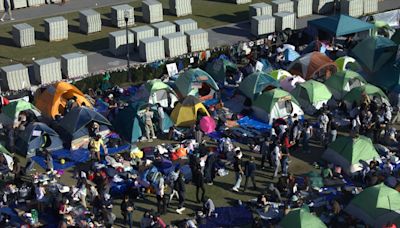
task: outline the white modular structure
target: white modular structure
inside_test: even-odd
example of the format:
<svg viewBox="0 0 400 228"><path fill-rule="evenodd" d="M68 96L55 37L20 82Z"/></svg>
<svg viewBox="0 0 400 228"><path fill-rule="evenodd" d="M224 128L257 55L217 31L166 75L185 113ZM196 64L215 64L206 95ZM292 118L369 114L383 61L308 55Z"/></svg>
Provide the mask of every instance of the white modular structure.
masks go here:
<svg viewBox="0 0 400 228"><path fill-rule="evenodd" d="M67 21L64 17L58 16L60 17L56 17L48 18L44 20L45 30L45 35L49 42L50 41L58 41L68 39L68 19Z"/></svg>
<svg viewBox="0 0 400 228"><path fill-rule="evenodd" d="M27 4L27 0L9 0L11 4L13 10L14 9L24 8L28 6Z"/></svg>
<svg viewBox="0 0 400 228"><path fill-rule="evenodd" d="M282 12L294 12L294 3L290 0L274 0L271 2L272 6L273 13Z"/></svg>
<svg viewBox="0 0 400 228"><path fill-rule="evenodd" d="M154 37L155 35L155 33L154 28L151 27L147 25L143 25L145 26L141 26L130 29L134 36L134 44L135 48L138 48L140 44L140 40L147 38Z"/></svg>
<svg viewBox="0 0 400 228"><path fill-rule="evenodd" d="M17 24L13 25L12 29L12 33L13 39L16 45L20 47L24 47L31 46L35 45L35 34L34 27L31 26L31 25L24 23L20 24Z"/></svg>
<svg viewBox="0 0 400 228"><path fill-rule="evenodd" d="M257 4L253 4L249 5L249 16L250 20L251 20L253 16L259 16L268 15L272 16L272 6L268 4L264 3L255 3Z"/></svg>
<svg viewBox="0 0 400 228"><path fill-rule="evenodd" d="M144 0L142 3L142 8L143 18L144 22L149 23L154 23L163 21L163 8L161 3L156 0Z"/></svg>
<svg viewBox="0 0 400 228"><path fill-rule="evenodd" d="M14 65L6 66L1 68L1 79L0 83L1 83L2 90L8 90L15 91L30 88L31 86L29 78L28 69L28 68L21 64L16 64Z"/></svg>
<svg viewBox="0 0 400 228"><path fill-rule="evenodd" d="M29 7L36 6L38 6L46 4L45 0L27 0L27 3Z"/></svg>
<svg viewBox="0 0 400 228"><path fill-rule="evenodd" d="M178 20L175 20L174 22L176 25L177 31L184 33L186 31L194 30L198 29L198 25L196 21L192 19L182 19Z"/></svg>
<svg viewBox="0 0 400 228"><path fill-rule="evenodd" d="M250 3L253 1L251 0L233 0L233 3L240 4L245 4Z"/></svg>
<svg viewBox="0 0 400 228"><path fill-rule="evenodd" d="M70 54L65 54L61 56L61 65L62 73L69 79L84 76L88 74L88 66L87 55L80 53L68 53Z"/></svg>
<svg viewBox="0 0 400 228"><path fill-rule="evenodd" d="M164 41L159 37L149 37L151 38L147 38L140 40L139 53L140 58L144 61L148 62L152 62L158 60L164 59L165 58L165 54Z"/></svg>
<svg viewBox="0 0 400 228"><path fill-rule="evenodd" d="M206 30L202 29L195 29L197 30L186 31L185 34L187 36L187 40L188 46L190 52L201 51L208 49L209 47L208 33Z"/></svg>
<svg viewBox="0 0 400 228"><path fill-rule="evenodd" d="M133 52L134 40L134 36L132 32L128 30L128 43L127 45L126 34L126 30L119 30L121 31L117 31L109 33L109 51L115 56L119 56L127 54L127 46L131 52L131 49Z"/></svg>
<svg viewBox="0 0 400 228"><path fill-rule="evenodd" d="M169 9L170 13L177 16L178 17L184 16L192 14L192 9L191 0L169 0Z"/></svg>
<svg viewBox="0 0 400 228"><path fill-rule="evenodd" d="M128 18L128 26L132 26L135 24L134 13L134 8L131 6L127 4L123 4L123 5L112 6L111 9L111 21L113 25L119 28L123 27L126 25L125 20L125 12L127 12Z"/></svg>
<svg viewBox="0 0 400 228"><path fill-rule="evenodd" d="M43 59L37 60L36 59L33 63L34 72L35 80L41 84L42 85L50 84L58 81L62 80L61 66L61 62L59 59L52 57Z"/></svg>
<svg viewBox="0 0 400 228"><path fill-rule="evenodd" d="M166 55L170 57L174 57L182 55L188 52L188 49L186 43L186 36L180 32L176 32L176 33L167 34L163 36L164 44Z"/></svg>
<svg viewBox="0 0 400 228"><path fill-rule="evenodd" d="M327 14L333 12L334 5L334 1L336 0L313 0L313 12L317 14Z"/></svg>
<svg viewBox="0 0 400 228"><path fill-rule="evenodd" d="M168 21L164 21L166 22L161 22L150 25L155 29L155 35L160 37L160 38L164 35L177 32L176 31L176 25Z"/></svg>
<svg viewBox="0 0 400 228"><path fill-rule="evenodd" d="M280 13L275 13L274 16L276 19L275 23L276 27L276 31L282 31L287 28L294 29L296 29L296 20L295 13L289 12L278 12Z"/></svg>
<svg viewBox="0 0 400 228"><path fill-rule="evenodd" d="M260 16L253 16L251 20L251 31L254 36L259 37L259 36L275 32L275 17L268 15L264 15Z"/></svg>
<svg viewBox="0 0 400 228"><path fill-rule="evenodd" d="M369 14L375 13L378 12L378 1L380 0L364 0L363 5L363 13L364 15Z"/></svg>
<svg viewBox="0 0 400 228"><path fill-rule="evenodd" d="M296 14L297 17L299 18L312 15L313 11L313 0L294 0L294 10Z"/></svg>
<svg viewBox="0 0 400 228"><path fill-rule="evenodd" d="M88 34L97 32L101 31L102 27L101 16L98 12L92 9L86 9L88 10L83 10L79 12L80 29L83 33Z"/></svg>
<svg viewBox="0 0 400 228"><path fill-rule="evenodd" d="M341 0L341 5L340 3L341 9L341 13L344 14L354 17L359 17L363 15L363 11L364 7L363 4L363 0Z"/></svg>

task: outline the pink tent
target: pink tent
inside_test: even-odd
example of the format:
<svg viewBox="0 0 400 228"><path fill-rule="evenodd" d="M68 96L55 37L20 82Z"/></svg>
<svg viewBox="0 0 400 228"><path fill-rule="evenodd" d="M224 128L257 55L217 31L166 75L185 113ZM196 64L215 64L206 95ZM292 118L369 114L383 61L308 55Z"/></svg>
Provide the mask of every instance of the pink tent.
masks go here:
<svg viewBox="0 0 400 228"><path fill-rule="evenodd" d="M200 128L203 132L207 134L215 131L216 127L216 124L214 119L210 116L204 116L200 121Z"/></svg>
<svg viewBox="0 0 400 228"><path fill-rule="evenodd" d="M280 85L282 89L288 92L290 92L295 88L297 84L304 83L305 81L302 77L298 76L288 76L280 81Z"/></svg>

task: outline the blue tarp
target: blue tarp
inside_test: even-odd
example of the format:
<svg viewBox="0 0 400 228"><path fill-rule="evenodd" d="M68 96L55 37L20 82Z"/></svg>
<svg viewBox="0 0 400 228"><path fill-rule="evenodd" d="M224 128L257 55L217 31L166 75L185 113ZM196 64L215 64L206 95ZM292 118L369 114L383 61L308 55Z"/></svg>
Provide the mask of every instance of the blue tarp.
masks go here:
<svg viewBox="0 0 400 228"><path fill-rule="evenodd" d="M81 163L88 161L90 157L90 153L87 149L83 149L72 151L64 149L56 151L55 150L52 154L54 167L55 170L61 170L69 168ZM128 145L124 145L116 148L109 148L108 151L109 155L119 153L126 150L131 146ZM45 160L45 158L41 156L34 156L33 159L35 162L39 164L42 168L46 169L47 167ZM60 159L64 159L66 161L64 165L60 164Z"/></svg>
<svg viewBox="0 0 400 228"><path fill-rule="evenodd" d="M286 48L284 52L285 61L291 62L295 60L300 57L300 54L290 48Z"/></svg>
<svg viewBox="0 0 400 228"><path fill-rule="evenodd" d="M252 128L263 132L264 131L268 131L272 126L268 124L262 122L255 119L253 119L247 116L245 116L237 121L237 122L240 126L245 127Z"/></svg>
<svg viewBox="0 0 400 228"><path fill-rule="evenodd" d="M227 227L238 227L246 225L250 225L253 224L253 216L251 211L245 207L241 206L238 206L234 207L226 207L216 208L215 213L219 215L217 217L213 217L213 216L207 218L207 220L206 224L198 226L200 227L198 228L204 228Z"/></svg>

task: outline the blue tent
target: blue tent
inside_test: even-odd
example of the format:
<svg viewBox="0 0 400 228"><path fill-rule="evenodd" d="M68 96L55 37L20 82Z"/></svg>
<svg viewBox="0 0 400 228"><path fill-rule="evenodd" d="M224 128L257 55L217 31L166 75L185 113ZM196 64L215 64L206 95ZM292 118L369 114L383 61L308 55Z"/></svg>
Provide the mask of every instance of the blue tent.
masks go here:
<svg viewBox="0 0 400 228"><path fill-rule="evenodd" d="M266 59L263 59L263 58L259 60L263 65L262 71L266 73L268 73L274 70L273 69L273 68L271 63Z"/></svg>
<svg viewBox="0 0 400 228"><path fill-rule="evenodd" d="M319 30L326 32L331 35L336 37L343 36L350 34L366 31L372 29L374 25L363 21L356 18L341 14L341 15L332 16L308 21L308 25L315 27Z"/></svg>
<svg viewBox="0 0 400 228"><path fill-rule="evenodd" d="M285 61L291 62L295 60L299 57L300 57L300 54L298 53L294 50L290 48L286 48L284 52L284 55Z"/></svg>

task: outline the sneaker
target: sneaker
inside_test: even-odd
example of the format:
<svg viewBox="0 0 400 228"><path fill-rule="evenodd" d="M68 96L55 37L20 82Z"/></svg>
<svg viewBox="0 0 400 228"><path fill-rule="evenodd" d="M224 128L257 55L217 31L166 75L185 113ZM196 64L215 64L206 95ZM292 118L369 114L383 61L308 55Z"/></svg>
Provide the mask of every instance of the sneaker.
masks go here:
<svg viewBox="0 0 400 228"><path fill-rule="evenodd" d="M179 214L183 214L181 213L185 210L184 206L183 208L180 208L176 209L176 212Z"/></svg>
<svg viewBox="0 0 400 228"><path fill-rule="evenodd" d="M209 182L209 183L206 184L208 185L213 185L213 182Z"/></svg>
<svg viewBox="0 0 400 228"><path fill-rule="evenodd" d="M232 188L232 191L237 192L238 192L240 191L236 188Z"/></svg>
<svg viewBox="0 0 400 228"><path fill-rule="evenodd" d="M148 142L153 142L153 140L151 139L149 139Z"/></svg>
<svg viewBox="0 0 400 228"><path fill-rule="evenodd" d="M2 18L0 18L0 21L3 22L4 22L4 19Z"/></svg>
<svg viewBox="0 0 400 228"><path fill-rule="evenodd" d="M14 18L10 18L10 21L14 21L15 19Z"/></svg>
<svg viewBox="0 0 400 228"><path fill-rule="evenodd" d="M154 139L157 139L157 137L155 136L151 137Z"/></svg>

